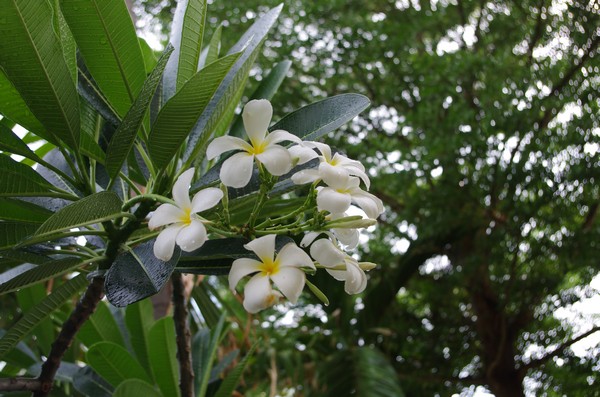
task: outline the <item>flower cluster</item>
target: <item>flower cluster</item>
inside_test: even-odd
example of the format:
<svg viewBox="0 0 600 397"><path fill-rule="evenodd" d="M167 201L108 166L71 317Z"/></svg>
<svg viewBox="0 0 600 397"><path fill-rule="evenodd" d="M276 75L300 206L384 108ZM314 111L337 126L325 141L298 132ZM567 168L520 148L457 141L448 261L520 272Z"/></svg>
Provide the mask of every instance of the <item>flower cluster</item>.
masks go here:
<svg viewBox="0 0 600 397"><path fill-rule="evenodd" d="M215 138L207 147L207 159L212 160L227 152L237 151L221 163L220 176L222 185L238 189L249 184L256 163L263 184L248 222L241 226L231 225L227 222L210 224L210 229L217 234L228 235L234 234L253 239L243 246L248 250L248 257L234 260L229 275L229 286L233 291L244 277L251 276L244 286L244 306L248 312L254 313L271 306L284 297L295 303L307 282L306 273L313 273L319 268L324 269L337 280L344 282L346 293L357 294L365 290L367 280L366 271L376 266L368 262L360 262L343 250L356 248L359 241L359 228L373 225L383 210L382 201L369 192L370 180L362 164L332 150L328 145L318 142L304 141L284 130L268 131L273 111L268 100L252 100L246 105L241 115L249 141L229 136ZM183 251L192 251L201 247L207 238L206 226L210 223L198 213L214 207L223 199L223 210L227 212L227 201L221 189L209 188L200 191L190 200L189 187L195 171L191 169L182 173L173 187L173 201L160 205L149 221L149 228L168 226L158 234L154 248L155 255L165 261L171 259L176 243ZM311 168L305 167L291 176L292 181L297 185L311 184L305 203L296 210L274 219L268 218L259 224L254 223L268 199L268 193L276 178L291 171L294 167L318 158L318 166ZM276 250L276 235L296 235L304 233L300 247L293 241ZM348 215L352 205L360 208L366 217ZM292 143L290 147L282 146L283 142Z"/></svg>

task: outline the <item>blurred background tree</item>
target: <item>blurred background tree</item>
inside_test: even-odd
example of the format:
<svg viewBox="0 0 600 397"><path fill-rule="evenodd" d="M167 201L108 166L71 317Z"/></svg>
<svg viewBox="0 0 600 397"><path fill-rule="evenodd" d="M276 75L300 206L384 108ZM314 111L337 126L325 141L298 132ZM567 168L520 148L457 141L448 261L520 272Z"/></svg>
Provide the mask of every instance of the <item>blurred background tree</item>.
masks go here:
<svg viewBox="0 0 600 397"><path fill-rule="evenodd" d="M266 77L275 60L292 53L293 63L287 79L272 102L280 115L318 98L345 92L361 92L373 100L370 110L338 134L332 145L370 166L372 192L383 199L387 209L378 228L359 249L381 266L370 274L369 289L359 298L346 297L339 285L329 282L330 307L316 304L305 310L270 310L249 323L264 340L263 347L245 383L258 395L334 395L387 396L402 393L394 386L397 379L406 396L473 394L482 387L497 396L545 395L598 396L599 345L574 354L571 345L591 334L597 338L600 322L597 309L577 325L556 313L599 294L589 283L598 272L600 226L597 219L599 201L600 63L597 55L600 38L600 6L594 0L454 1L286 1L284 12L253 73L255 83ZM252 0L243 2L217 1L210 5L208 22L223 21L223 48L229 48L241 30L278 1ZM174 5L173 0L136 1L139 28L155 32L164 42ZM379 390L369 385L373 377L380 377Z"/></svg>

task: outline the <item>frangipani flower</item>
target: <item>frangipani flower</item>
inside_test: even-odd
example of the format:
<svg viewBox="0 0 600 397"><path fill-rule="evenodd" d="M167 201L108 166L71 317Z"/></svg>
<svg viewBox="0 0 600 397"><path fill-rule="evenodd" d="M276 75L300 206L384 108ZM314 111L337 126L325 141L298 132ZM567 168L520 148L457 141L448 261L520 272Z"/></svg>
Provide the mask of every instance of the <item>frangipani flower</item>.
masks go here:
<svg viewBox="0 0 600 397"><path fill-rule="evenodd" d="M162 226L169 225L158 236L154 245L154 253L156 257L164 261L170 260L173 254L175 243L184 251L189 252L201 247L207 239L207 232L203 223L205 220L196 214L218 205L224 193L218 188L209 188L199 191L190 202L189 191L190 184L194 174L194 167L179 176L172 189L173 199L176 205L167 203L160 205L151 217L148 226L151 230Z"/></svg>
<svg viewBox="0 0 600 397"><path fill-rule="evenodd" d="M318 169L312 169L302 170L296 173L292 177L292 181L297 184L302 184L311 183L316 181L322 179L322 169L329 167L334 167L344 170L350 176L354 176L359 177L364 183L368 190L370 186L370 181L363 165L359 161L353 160L339 153L335 153L332 157L332 152L330 146L319 142L305 141L300 144L292 146L289 150L292 155L298 162L298 164L302 164L314 158L320 158L320 164ZM316 148L321 154L319 157L312 148Z"/></svg>
<svg viewBox="0 0 600 397"><path fill-rule="evenodd" d="M318 186L317 201L318 210L325 210L334 213L344 213L350 206L352 202L363 210L369 218L376 219L384 210L382 201L374 195L364 191L359 186L360 182L359 178L350 176L338 167L326 166L319 170L321 176L327 187Z"/></svg>
<svg viewBox="0 0 600 397"><path fill-rule="evenodd" d="M207 156L209 160L231 150L241 150L224 162L220 171L220 177L223 184L230 187L239 188L246 186L251 179L254 159L256 158L272 175L280 176L290 171L292 167L292 158L287 149L277 144L283 141L302 142L299 138L285 130L278 130L268 133L268 129L273 113L272 106L268 100L261 99L248 102L244 108L242 115L245 130L251 142L245 141L237 137L225 136L214 139L207 148Z"/></svg>
<svg viewBox="0 0 600 397"><path fill-rule="evenodd" d="M229 286L233 291L241 279L247 275L256 273L247 283L244 290L244 300L243 305L248 312L255 313L275 304L282 294L288 298L292 303L296 303L299 296L305 284L306 277L302 268L315 269L314 263L308 255L294 243L288 243L275 255L275 243L276 235L272 234L258 238L243 246L257 255L259 260L248 258L236 259L233 263L229 275ZM272 280L279 291L273 290L271 286Z"/></svg>
<svg viewBox="0 0 600 397"><path fill-rule="evenodd" d="M366 288L367 280L366 276L358 261L342 251L331 241L327 239L319 239L313 243L310 249L311 256L321 265L325 267L327 272L338 281L345 281L345 291L349 294L357 294L362 292Z"/></svg>
<svg viewBox="0 0 600 397"><path fill-rule="evenodd" d="M330 237L340 242L349 249L355 248L358 244L360 235L358 229L353 225L340 222L339 227L335 227L326 232L318 231L307 232L299 245L305 247L309 246L320 234L324 233ZM332 221L348 217L347 213L332 213L325 218ZM369 219L363 219L352 223L359 223L360 227L369 226L377 222Z"/></svg>

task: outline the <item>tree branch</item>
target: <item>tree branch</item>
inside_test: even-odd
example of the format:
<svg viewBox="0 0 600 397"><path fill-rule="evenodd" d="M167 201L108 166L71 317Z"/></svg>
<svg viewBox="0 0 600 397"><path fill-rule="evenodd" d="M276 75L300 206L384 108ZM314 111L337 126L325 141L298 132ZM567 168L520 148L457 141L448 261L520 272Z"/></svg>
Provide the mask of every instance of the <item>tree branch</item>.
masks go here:
<svg viewBox="0 0 600 397"><path fill-rule="evenodd" d="M180 373L180 389L182 397L194 397L194 373L192 368L191 351L191 335L187 320L188 316L187 303L185 298L183 281L181 273L175 272L171 278L173 289L174 319L175 323L177 350L177 356L179 361Z"/></svg>
<svg viewBox="0 0 600 397"><path fill-rule="evenodd" d="M5 391L9 392L14 391L28 391L35 392L41 390L42 384L38 379L28 378L0 378L0 391Z"/></svg>
<svg viewBox="0 0 600 397"><path fill-rule="evenodd" d="M595 326L590 330L582 334L575 338L565 342L551 352L540 358L532 361L520 368L520 371L524 372L524 373L530 369L536 368L541 366L551 359L563 353L567 348L596 332L600 331L600 326Z"/></svg>

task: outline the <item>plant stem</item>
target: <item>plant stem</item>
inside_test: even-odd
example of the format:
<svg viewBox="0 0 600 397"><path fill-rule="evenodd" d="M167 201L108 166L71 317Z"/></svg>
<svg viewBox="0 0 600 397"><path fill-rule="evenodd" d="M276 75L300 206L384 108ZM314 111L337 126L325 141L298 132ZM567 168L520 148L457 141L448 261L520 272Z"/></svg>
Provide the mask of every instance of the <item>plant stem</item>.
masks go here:
<svg viewBox="0 0 600 397"><path fill-rule="evenodd" d="M194 397L194 391L193 387L194 381L194 373L192 368L191 351L191 335L187 320L188 316L187 304L184 292L184 285L181 273L174 272L171 277L173 289L174 319L175 323L177 350L177 356L179 361L180 373L180 389L182 397Z"/></svg>
<svg viewBox="0 0 600 397"><path fill-rule="evenodd" d="M48 396L52 388L55 375L60 365L63 355L70 346L76 334L80 328L94 312L98 303L104 297L104 278L98 277L92 280L83 296L69 317L64 323L60 333L52 345L51 351L47 359L42 366L42 370L38 379L41 384L40 390L33 393L33 397L43 397Z"/></svg>
<svg viewBox="0 0 600 397"><path fill-rule="evenodd" d="M35 392L40 390L42 384L38 379L26 378L0 378L0 391L28 391Z"/></svg>

